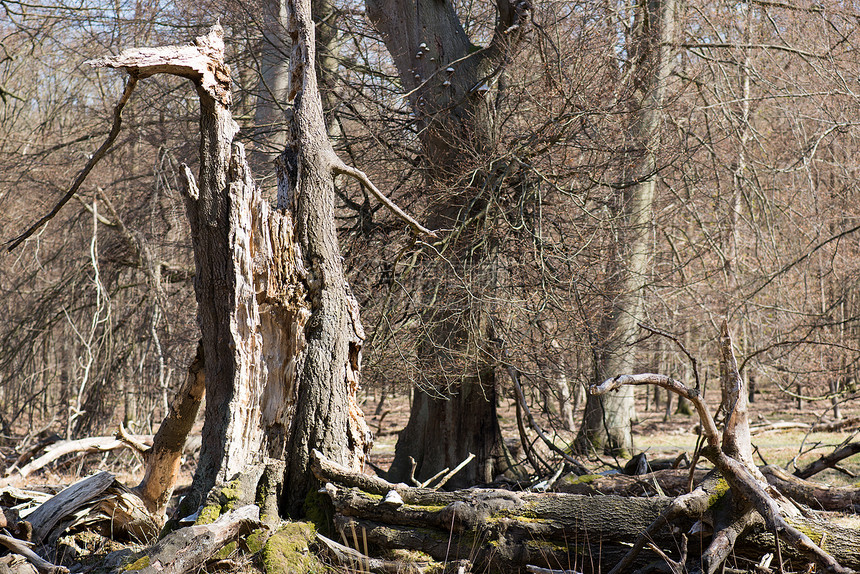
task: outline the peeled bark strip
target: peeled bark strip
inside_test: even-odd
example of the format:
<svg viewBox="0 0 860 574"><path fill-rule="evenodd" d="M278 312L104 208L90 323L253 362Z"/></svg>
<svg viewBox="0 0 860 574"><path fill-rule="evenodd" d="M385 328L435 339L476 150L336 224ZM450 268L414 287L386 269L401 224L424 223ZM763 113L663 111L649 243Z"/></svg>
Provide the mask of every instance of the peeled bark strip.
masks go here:
<svg viewBox="0 0 860 574"><path fill-rule="evenodd" d="M197 413L205 391L204 358L202 345L199 344L196 357L189 368L186 380L174 399L167 414L153 440L153 446L144 452L145 464L145 474L141 482L134 490L141 498L149 512L159 519L163 517L168 503L173 492L181 463L184 445L195 421Z"/></svg>
<svg viewBox="0 0 860 574"><path fill-rule="evenodd" d="M44 546L50 546L69 529L95 527L111 538L130 539L144 542L153 539L158 533L161 524L149 512L135 493L117 481L111 473L102 472L86 478L68 487L43 503L26 518L32 526L32 536L34 541Z"/></svg>

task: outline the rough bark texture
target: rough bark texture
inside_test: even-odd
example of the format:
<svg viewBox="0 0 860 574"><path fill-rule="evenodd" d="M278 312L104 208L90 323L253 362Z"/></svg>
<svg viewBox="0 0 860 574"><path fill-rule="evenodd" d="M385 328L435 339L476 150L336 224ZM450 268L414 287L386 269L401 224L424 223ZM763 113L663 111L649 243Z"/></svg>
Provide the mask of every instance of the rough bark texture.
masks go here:
<svg viewBox="0 0 860 574"><path fill-rule="evenodd" d="M619 221L618 235L610 263L609 293L616 293L600 325L598 347L595 351L595 384L619 374L635 372L635 354L629 346L635 338L643 310L643 299L650 256L649 232L658 174L657 155L661 140L661 122L666 85L673 62L672 58L675 10L674 0L640 0L634 28L630 65L634 67L635 88L631 104L634 119L631 134L636 152L632 154L630 169L618 197L614 215ZM628 453L632 447L631 422L635 416L633 387L625 387L610 395L590 395L586 403L584 418L577 440L580 450L605 450L618 453Z"/></svg>
<svg viewBox="0 0 860 574"><path fill-rule="evenodd" d="M285 481L288 486L283 508L291 515L301 514L307 494L317 489L309 468L310 451L315 448L351 468L360 468L371 442L370 434L355 399L361 362L361 347L364 336L357 303L351 293L344 277L334 218L334 167L340 163L334 153L327 135L315 69L315 42L310 0L289 0L288 5L288 32L292 41L288 98L293 107L288 127L289 136L286 148L280 159L278 178L278 208L294 212L296 242L300 247L297 262L301 268L310 306L305 336L306 348L303 361L299 366L300 380L296 410L288 435L289 453Z"/></svg>
<svg viewBox="0 0 860 574"><path fill-rule="evenodd" d="M426 162L428 190L457 189L432 199L430 229L454 229L473 212L480 210L476 192L485 176L473 159L492 147L495 140L495 99L508 57L529 26L530 2L497 1L497 29L489 45L477 50L467 37L451 0L368 0L367 13L392 56L414 112L421 124L420 136ZM464 275L483 276L483 285L471 284L467 295L454 283L429 287L426 299L440 301L425 313L425 343L419 354L424 357L428 379L416 388L409 423L400 435L390 475L397 480L407 480L411 471L410 455L417 461L415 476L422 481L446 467L453 468L471 452L477 459L451 480L451 486L462 486L493 480L503 446L496 418L495 368L492 353L491 309L481 297L493 289L495 273L490 262L492 246L473 249L476 230L461 232L445 256ZM468 307L467 312L449 311L446 305ZM468 175L471 168L476 169L475 178ZM440 270L442 277L450 272Z"/></svg>
<svg viewBox="0 0 860 574"><path fill-rule="evenodd" d="M714 475L702 483L704 497L689 497L682 503L667 497L634 498L610 496L529 493L487 489L441 492L392 484L378 478L355 473L316 456L315 471L320 478L330 482L326 490L336 509L336 526L349 533L353 525L372 544L387 548L409 548L423 551L438 559L466 558L473 562L477 571L518 572L528 564L557 569L571 569L583 572L606 572L626 555L630 543L650 528L648 540L670 556L677 556L680 534L672 527L680 527L684 533L696 522L720 521L724 511L734 504L724 482ZM860 531L812 516L793 518L796 527L810 533L813 539L826 541L826 549L846 567L860 568ZM748 520L734 543L735 558L742 564L757 563L763 554L774 551L774 537L763 528L761 520ZM796 548L782 546L782 554L788 568L800 571L806 567L806 556ZM622 571L627 572L649 563L662 564L662 559L647 548ZM696 557L703 553L711 540L707 531L691 537L689 555ZM675 519L651 529L655 522L675 507ZM382 497L396 490L403 503L388 503Z"/></svg>
<svg viewBox="0 0 860 574"><path fill-rule="evenodd" d="M279 179L278 209L272 211L252 178L242 146L233 142L237 127L230 114L230 72L224 61L222 30L217 26L193 46L132 50L98 63L125 69L136 78L164 72L192 79L201 102L201 134L199 186L186 168L186 207L191 226L196 268L195 287L205 360L206 413L202 448L192 491L186 498L186 507L195 508L214 484L231 481L244 470L269 458L289 460L286 473L288 484L286 507L297 513L309 489L308 450L313 446L354 467L362 462L369 437L356 401L362 335L357 308L344 281L334 224L332 174L335 159L326 135L313 69L313 31L309 2L288 4L288 26L292 42L289 97L293 105L288 145Z"/></svg>
<svg viewBox="0 0 860 574"><path fill-rule="evenodd" d="M181 574L199 571L206 561L226 545L241 535L246 535L259 526L259 509L255 506L245 506L223 515L211 524L196 525L183 528L169 534L151 548L132 556L126 563L112 571L117 574L132 571L142 574Z"/></svg>

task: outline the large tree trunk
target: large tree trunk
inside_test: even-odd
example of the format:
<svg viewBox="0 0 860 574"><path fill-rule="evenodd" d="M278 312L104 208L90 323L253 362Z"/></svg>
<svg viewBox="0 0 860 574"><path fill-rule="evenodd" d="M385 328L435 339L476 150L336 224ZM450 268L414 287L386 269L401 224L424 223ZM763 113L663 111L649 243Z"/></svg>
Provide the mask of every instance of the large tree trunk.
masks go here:
<svg viewBox="0 0 860 574"><path fill-rule="evenodd" d="M194 508L215 483L230 481L267 457L287 461L285 507L297 513L311 485L305 449L317 448L354 469L362 463L369 437L356 401L362 334L356 306L344 281L334 223L333 170L339 164L326 135L313 64L314 44L309 1L288 3L288 28L293 44L289 93L292 105L290 136L280 173L277 210L272 211L253 180L241 145L232 143L237 127L230 114L230 73L223 61L224 46L220 26L197 40L195 46L132 50L100 63L125 69L135 78L165 72L193 80L201 102L201 135L199 188L187 168L186 206L191 225L196 267L195 287L205 360L206 410L202 449L191 493L184 508Z"/></svg>
<svg viewBox="0 0 860 574"><path fill-rule="evenodd" d="M446 262L433 277L443 277L444 284L429 287L426 296L428 308L423 317L426 328L422 354L426 379L417 385L409 422L399 438L390 474L396 480L408 480L411 470L410 456L416 460L415 477L424 480L446 467L453 468L471 452L477 459L450 481L451 487L490 481L498 469L496 463L503 448L495 410L496 395L495 364L493 357L492 310L486 302L495 282L491 246L475 248L480 232L474 229L460 229L461 223L482 208L475 199L485 177L473 159L490 148L495 140L495 97L509 52L515 47L527 27L530 3L499 0L497 29L489 46L475 52L450 0L367 0L367 15L382 35L414 111L422 125L420 134L427 170L427 190L430 197L431 228L458 229L454 243L446 248ZM452 265L462 277L482 276L483 285L471 284L467 290L451 276L448 265Z"/></svg>
<svg viewBox="0 0 860 574"><path fill-rule="evenodd" d="M658 174L657 155L661 140L660 136L663 101L672 62L675 10L674 0L640 0L635 22L631 52L635 88L631 104L633 117L632 134L635 150L629 171L618 195L614 215L620 227L611 257L608 293L615 293L600 325L598 347L595 351L595 383L622 373L635 372L635 352L629 347L635 338L644 308L643 301L651 250L649 232ZM631 421L636 417L633 387L625 387L610 395L588 397L577 443L581 450L604 450L620 454L632 449Z"/></svg>

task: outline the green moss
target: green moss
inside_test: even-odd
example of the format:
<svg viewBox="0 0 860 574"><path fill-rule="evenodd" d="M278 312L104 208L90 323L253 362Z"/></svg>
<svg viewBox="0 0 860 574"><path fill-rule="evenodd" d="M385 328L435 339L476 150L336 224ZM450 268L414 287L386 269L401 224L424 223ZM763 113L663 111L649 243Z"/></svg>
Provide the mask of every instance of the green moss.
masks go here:
<svg viewBox="0 0 860 574"><path fill-rule="evenodd" d="M237 479L224 486L220 492L221 499L222 513L228 512L233 510L237 501L241 495L241 482Z"/></svg>
<svg viewBox="0 0 860 574"><path fill-rule="evenodd" d="M230 557L237 551L238 547L238 543L235 541L233 541L224 546L216 552L213 556L213 560L224 560Z"/></svg>
<svg viewBox="0 0 860 574"><path fill-rule="evenodd" d="M319 532L328 537L333 537L333 518L334 510L331 501L327 495L323 493L319 493L316 489L311 489L306 496L303 507L304 517L314 525Z"/></svg>
<svg viewBox="0 0 860 574"><path fill-rule="evenodd" d="M813 528L809 523L803 522L797 522L787 519L787 521L792 526L812 540L818 546L825 550L824 546L822 546L823 533Z"/></svg>
<svg viewBox="0 0 860 574"><path fill-rule="evenodd" d="M216 521L222 512L222 508L220 504L212 504L204 506L201 510L194 524L199 525L210 524Z"/></svg>
<svg viewBox="0 0 860 574"><path fill-rule="evenodd" d="M721 478L716 483L714 487L714 493L709 497L708 502L708 508L712 507L730 490L730 486L728 484L726 480Z"/></svg>
<svg viewBox="0 0 860 574"><path fill-rule="evenodd" d="M403 510L409 510L425 512L438 512L445 508L445 505L421 505L405 504L400 508Z"/></svg>
<svg viewBox="0 0 860 574"><path fill-rule="evenodd" d="M124 567L122 571L138 571L150 566L150 560L149 556L144 556Z"/></svg>
<svg viewBox="0 0 860 574"><path fill-rule="evenodd" d="M215 497L211 495L207 498L207 502L200 511L198 517L195 521L195 525L211 524L222 515L233 510L241 494L241 484L238 479L231 482L220 489Z"/></svg>
<svg viewBox="0 0 860 574"><path fill-rule="evenodd" d="M533 539L526 542L526 546L532 550L558 552L564 553L568 552L568 546L544 540L535 540Z"/></svg>
<svg viewBox="0 0 860 574"><path fill-rule="evenodd" d="M250 554L256 554L263 549L267 538L265 529L256 529L245 538L245 543Z"/></svg>
<svg viewBox="0 0 860 574"><path fill-rule="evenodd" d="M567 484L571 485L580 484L590 484L602 476L593 474L591 475L581 475L583 476L568 475L563 478L563 481Z"/></svg>
<svg viewBox="0 0 860 574"><path fill-rule="evenodd" d="M305 522L297 522L286 524L269 538L262 550L262 563L266 574L314 574L325 571L325 567L310 550L310 544L315 538L315 530L312 524Z"/></svg>

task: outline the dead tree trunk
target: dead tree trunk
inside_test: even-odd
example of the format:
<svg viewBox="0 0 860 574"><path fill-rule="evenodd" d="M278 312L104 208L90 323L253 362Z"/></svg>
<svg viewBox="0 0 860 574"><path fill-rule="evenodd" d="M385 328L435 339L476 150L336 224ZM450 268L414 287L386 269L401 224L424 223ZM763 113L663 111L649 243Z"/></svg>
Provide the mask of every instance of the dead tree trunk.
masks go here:
<svg viewBox="0 0 860 574"><path fill-rule="evenodd" d="M162 72L188 78L194 83L201 101L201 147L199 186L186 168L187 202L196 266L195 286L205 359L206 411L202 449L191 496L187 497L192 510L215 483L230 481L249 467L270 458L287 461L283 510L298 514L313 481L308 468L308 449L316 448L353 469L361 465L370 438L356 401L363 334L356 304L344 279L334 220L333 176L343 172L359 179L419 233L430 233L386 200L362 173L343 164L334 153L326 134L314 68L314 42L309 0L287 2L287 27L292 43L289 95L290 114L288 146L281 158L277 208L272 212L253 181L241 145L232 143L237 127L230 114L230 71L224 63L222 32L218 26L191 46L133 50L98 61L99 65L125 69L134 80Z"/></svg>

